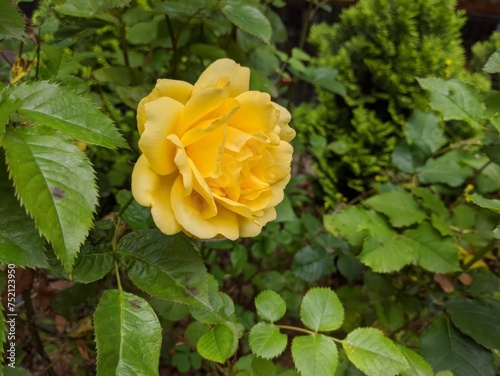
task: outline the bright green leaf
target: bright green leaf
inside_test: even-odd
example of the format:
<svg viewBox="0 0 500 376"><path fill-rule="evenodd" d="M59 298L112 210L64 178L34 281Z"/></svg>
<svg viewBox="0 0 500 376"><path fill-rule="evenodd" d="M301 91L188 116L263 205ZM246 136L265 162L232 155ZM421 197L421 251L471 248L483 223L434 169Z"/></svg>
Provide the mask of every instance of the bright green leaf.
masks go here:
<svg viewBox="0 0 500 376"><path fill-rule="evenodd" d="M5 130L6 125L8 124L10 115L17 111L21 105L21 101L19 100L15 101L10 99L4 99L6 100L0 98L0 146L2 141Z"/></svg>
<svg viewBox="0 0 500 376"><path fill-rule="evenodd" d="M388 192L382 193L365 200L364 203L376 210L388 216L392 225L395 227L406 227L416 223L420 223L425 219L426 215L421 209L413 196L409 192L401 190L394 190Z"/></svg>
<svg viewBox="0 0 500 376"><path fill-rule="evenodd" d="M425 222L417 228L405 231L404 235L410 238L414 241L417 258L416 263L429 271L439 273L448 273L461 270L458 261L458 247L452 237L443 237L434 229L430 223Z"/></svg>
<svg viewBox="0 0 500 376"><path fill-rule="evenodd" d="M405 135L407 140L410 145L415 145L426 154L429 155L435 152L447 142L442 129L441 129L438 118L432 113L420 111L416 110L412 114L408 119L404 126Z"/></svg>
<svg viewBox="0 0 500 376"><path fill-rule="evenodd" d="M430 104L433 110L441 112L444 120L463 120L478 129L482 123L485 108L482 101L475 88L470 84L455 80L446 80L435 78L416 78L422 88L430 91Z"/></svg>
<svg viewBox="0 0 500 376"><path fill-rule="evenodd" d="M293 339L291 349L293 360L296 367L302 375L313 376L329 376L334 375L338 364L338 351L335 342L330 338L321 334L298 336Z"/></svg>
<svg viewBox="0 0 500 376"><path fill-rule="evenodd" d="M72 273L72 280L82 283L90 283L101 279L110 272L114 265L114 259L113 252L110 245L104 244L96 247L89 245L84 245L76 260Z"/></svg>
<svg viewBox="0 0 500 376"><path fill-rule="evenodd" d="M90 144L94 144L110 148L121 147L127 147L124 140L109 118L102 113L94 104L87 99L76 94L64 87L45 81L29 82L11 86L7 91L10 100L21 100L22 104L18 110L19 114L34 122L57 129L69 136Z"/></svg>
<svg viewBox="0 0 500 376"><path fill-rule="evenodd" d="M483 68L483 72L484 71L491 74L497 73L500 73L500 52L496 51L491 55Z"/></svg>
<svg viewBox="0 0 500 376"><path fill-rule="evenodd" d="M24 40L24 33L25 25L24 20L20 12L16 6L12 2L8 0L0 0L0 41L4 39L16 39L22 41Z"/></svg>
<svg viewBox="0 0 500 376"><path fill-rule="evenodd" d="M256 310L259 317L264 320L271 322L279 321L284 315L286 311L286 304L283 298L279 294L274 291L270 290L266 290L261 292L255 299Z"/></svg>
<svg viewBox="0 0 500 376"><path fill-rule="evenodd" d="M496 199L488 199L476 193L472 193L467 197L470 197L471 201L475 204L483 208L485 208L493 211L496 213L500 213L500 200Z"/></svg>
<svg viewBox="0 0 500 376"><path fill-rule="evenodd" d="M248 339L251 351L258 356L267 359L271 359L277 357L285 350L288 340L288 336L280 332L279 328L272 324L263 322L259 322L250 331Z"/></svg>
<svg viewBox="0 0 500 376"><path fill-rule="evenodd" d="M224 320L229 320L234 313L235 309L233 300L226 294L218 291L209 290L208 294L209 300L209 306L190 306L190 312L193 317L200 322L214 324Z"/></svg>
<svg viewBox="0 0 500 376"><path fill-rule="evenodd" d="M200 338L197 344L197 350L202 357L211 361L222 363L233 354L236 349L237 343L237 335L229 326L222 324L218 324L207 333Z"/></svg>
<svg viewBox="0 0 500 376"><path fill-rule="evenodd" d="M300 316L301 320L307 328L316 331L330 331L338 329L342 325L344 318L344 310L342 305L335 292L328 288L312 288L305 294L300 307Z"/></svg>
<svg viewBox="0 0 500 376"><path fill-rule="evenodd" d="M440 218L445 219L449 216L448 210L441 199L438 193L435 193L428 188L418 187L414 187L413 191L422 201L422 206L428 209L437 214Z"/></svg>
<svg viewBox="0 0 500 376"><path fill-rule="evenodd" d="M162 329L154 311L144 299L133 294L117 290L105 290L94 314L94 327L97 346L97 374L102 375L158 375L160 351L162 340Z"/></svg>
<svg viewBox="0 0 500 376"><path fill-rule="evenodd" d="M352 246L361 246L368 233L359 228L363 225L363 229L369 228L371 223L375 220L374 215L375 214L359 206L351 206L332 215L324 215L324 224L326 229L335 236L341 236L347 240Z"/></svg>
<svg viewBox="0 0 500 376"><path fill-rule="evenodd" d="M470 166L466 165L462 162L465 157L463 153L459 151L453 150L435 159L429 159L425 165L420 170L418 174L420 181L426 184L439 183L443 183L453 187L457 187L463 184L468 177L475 171Z"/></svg>
<svg viewBox="0 0 500 376"><path fill-rule="evenodd" d="M409 365L405 357L397 345L385 336L380 330L373 328L358 328L347 335L343 342L344 349L350 361L359 369L369 376L394 376L408 369Z"/></svg>
<svg viewBox="0 0 500 376"><path fill-rule="evenodd" d="M126 265L128 275L135 285L152 295L164 299L195 306L210 307L208 299L208 276L202 258L191 242L183 235L166 236L157 230L142 230L133 232L121 239L117 246L116 253L119 261Z"/></svg>
<svg viewBox="0 0 500 376"><path fill-rule="evenodd" d="M421 336L421 345L420 350L425 359L429 362L435 371L450 370L456 376L495 376L495 371L492 362L491 352L478 344L475 341L459 332L446 318L439 318L431 324Z"/></svg>
<svg viewBox="0 0 500 376"><path fill-rule="evenodd" d="M432 368L420 355L406 347L399 344L399 348L402 352L409 364L409 368L401 373L401 376L433 376L434 374Z"/></svg>
<svg viewBox="0 0 500 376"><path fill-rule="evenodd" d="M252 5L239 3L228 3L222 7L222 13L226 16L229 21L242 30L260 39L266 43L269 43L272 33L272 28L270 22L260 10Z"/></svg>
<svg viewBox="0 0 500 376"><path fill-rule="evenodd" d="M364 243L362 253L358 256L361 262L370 267L374 272L386 273L396 271L413 262L417 256L417 245L412 239L392 231L390 236L381 236L373 235L368 237Z"/></svg>
<svg viewBox="0 0 500 376"><path fill-rule="evenodd" d="M306 246L295 253L292 268L293 274L302 279L309 282L313 282L318 280L333 271L334 264L333 255L321 246L316 244Z"/></svg>
<svg viewBox="0 0 500 376"><path fill-rule="evenodd" d="M9 128L4 137L4 145L6 152L6 160L18 195L24 207L32 215L39 230L52 244L55 252L67 272L71 271L75 259L92 223L93 215L97 202L97 195L92 168L84 153L79 149L72 140L51 129L40 126Z"/></svg>
<svg viewBox="0 0 500 376"><path fill-rule="evenodd" d="M480 344L491 349L500 349L500 327L498 324L498 319L500 316L500 301L492 299L487 299L475 300L464 298L455 298L446 303L446 310L450 316L453 323L461 332L467 334Z"/></svg>

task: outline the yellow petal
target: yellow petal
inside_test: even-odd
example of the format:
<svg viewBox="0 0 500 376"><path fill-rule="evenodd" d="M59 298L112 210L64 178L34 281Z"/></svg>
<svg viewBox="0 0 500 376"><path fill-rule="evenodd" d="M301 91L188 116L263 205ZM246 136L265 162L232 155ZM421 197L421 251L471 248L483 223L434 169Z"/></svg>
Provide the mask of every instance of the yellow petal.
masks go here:
<svg viewBox="0 0 500 376"><path fill-rule="evenodd" d="M238 219L236 213L230 211L222 206L218 207L217 214L210 218L204 218L200 209L200 198L198 193L194 190L190 196L184 196L183 191L182 181L179 177L175 182L172 188L172 206L176 219L185 230L192 235L201 239L208 239L217 237L220 235L233 240L237 239L239 235Z"/></svg>
<svg viewBox="0 0 500 376"><path fill-rule="evenodd" d="M227 77L229 89L229 97L235 97L244 92L248 91L249 87L250 69L246 67L242 67L234 61L230 59L219 59L210 65L200 76L194 86L194 92L195 92L212 87L217 87L217 85L223 77Z"/></svg>
<svg viewBox="0 0 500 376"><path fill-rule="evenodd" d="M159 176L149 167L149 163L144 155L141 155L135 164L132 174L131 183L131 190L134 198L141 206L150 207L153 201L152 192L156 190L160 184Z"/></svg>
<svg viewBox="0 0 500 376"><path fill-rule="evenodd" d="M215 199L218 204L223 206L231 211L236 213L246 218L252 219L253 218L253 214L249 207L228 198L214 194Z"/></svg>
<svg viewBox="0 0 500 376"><path fill-rule="evenodd" d="M183 81L167 79L159 79L150 94L149 94L139 102L137 113L137 121L139 133L140 135L144 130L144 125L146 121L146 117L144 105L149 102L150 102L161 97L169 97L183 104L187 102L191 95L193 89L193 85Z"/></svg>
<svg viewBox="0 0 500 376"><path fill-rule="evenodd" d="M271 167L268 172L267 178L266 180L271 184L282 179L286 176L290 174L291 168L291 164L293 156L293 147L287 142L281 141L279 145L275 146L269 146L266 150L270 152L273 163Z"/></svg>
<svg viewBox="0 0 500 376"><path fill-rule="evenodd" d="M274 132L278 134L281 140L289 142L296 136L295 130L290 127L289 124L291 120L291 115L289 111L285 108L276 103L272 102L273 106L279 111L280 115L277 123L277 127L275 128Z"/></svg>
<svg viewBox="0 0 500 376"><path fill-rule="evenodd" d="M226 127L221 126L208 133L202 138L186 147L187 154L197 168L203 178L210 177L214 177L220 175L221 171L221 164L225 141Z"/></svg>
<svg viewBox="0 0 500 376"><path fill-rule="evenodd" d="M162 97L145 104L145 111L147 119L145 123L145 129L139 141L139 147L148 160L152 169L160 175L166 175L176 171L177 168L174 162L174 158L177 147L172 142L167 139L167 136L175 131L176 127L184 106L172 98Z"/></svg>
<svg viewBox="0 0 500 376"><path fill-rule="evenodd" d="M262 215L254 220L249 219L244 217L239 217L240 235L242 237L254 237L261 233L263 227L270 221L276 219L276 212L273 206L272 208L266 209Z"/></svg>
<svg viewBox="0 0 500 376"><path fill-rule="evenodd" d="M253 134L261 133L266 135L274 129L279 119L280 113L272 104L269 94L256 91L249 91L239 95L236 99L240 104L240 108L235 113L229 121L229 125L246 133Z"/></svg>

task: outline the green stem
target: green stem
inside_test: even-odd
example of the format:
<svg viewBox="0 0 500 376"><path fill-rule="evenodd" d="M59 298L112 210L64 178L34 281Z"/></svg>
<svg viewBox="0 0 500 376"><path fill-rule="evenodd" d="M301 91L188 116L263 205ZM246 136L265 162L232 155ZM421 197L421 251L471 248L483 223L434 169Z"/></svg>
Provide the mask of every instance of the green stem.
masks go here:
<svg viewBox="0 0 500 376"><path fill-rule="evenodd" d="M125 64L129 69L130 67L130 62L129 58L128 47L126 37L126 26L124 22L122 21L121 16L119 16L120 30L120 42L124 59Z"/></svg>
<svg viewBox="0 0 500 376"><path fill-rule="evenodd" d="M497 243L497 239L492 239L480 252L475 254L472 259L467 262L463 267L463 270L466 271L475 263L481 259L482 259L485 254L494 249Z"/></svg>
<svg viewBox="0 0 500 376"><path fill-rule="evenodd" d="M172 42L172 50L173 54L172 63L172 69L171 74L173 78L177 77L178 62L179 58L178 55L177 40L177 36L174 32L172 23L169 16L165 14L165 19L167 26Z"/></svg>
<svg viewBox="0 0 500 376"><path fill-rule="evenodd" d="M132 203L133 201L134 203L134 198L132 195L129 200L124 204L116 215L117 217L121 217L123 214Z"/></svg>
<svg viewBox="0 0 500 376"><path fill-rule="evenodd" d="M317 332L302 328L293 326L277 324L275 324L275 326L282 329L300 332L312 335L314 335L318 334ZM326 336L332 339L334 341L340 343L344 342L343 341L331 336Z"/></svg>
<svg viewBox="0 0 500 376"><path fill-rule="evenodd" d="M119 270L118 263L116 259L115 261L115 274L117 282L118 288L121 291L119 292L123 292Z"/></svg>

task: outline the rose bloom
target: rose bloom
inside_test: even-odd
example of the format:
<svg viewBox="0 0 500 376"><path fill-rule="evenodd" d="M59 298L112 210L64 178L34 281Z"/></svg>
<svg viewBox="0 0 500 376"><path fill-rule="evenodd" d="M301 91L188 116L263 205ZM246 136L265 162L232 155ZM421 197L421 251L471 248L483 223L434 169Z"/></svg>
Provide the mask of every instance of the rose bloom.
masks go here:
<svg viewBox="0 0 500 376"><path fill-rule="evenodd" d="M139 146L142 153L135 165L132 176L132 193L138 203L151 209L154 222L162 232L169 235L183 231L189 235L202 239L250 237L258 235L265 224L276 218L275 206L284 198L284 189L290 178L291 164L293 149L289 142L295 137L295 131L289 127L290 113L283 107L273 102L267 93L249 90L250 70L229 59L220 59L211 64L201 75L194 85L179 80L159 79L153 91L139 102L137 113L137 122L140 135Z"/></svg>

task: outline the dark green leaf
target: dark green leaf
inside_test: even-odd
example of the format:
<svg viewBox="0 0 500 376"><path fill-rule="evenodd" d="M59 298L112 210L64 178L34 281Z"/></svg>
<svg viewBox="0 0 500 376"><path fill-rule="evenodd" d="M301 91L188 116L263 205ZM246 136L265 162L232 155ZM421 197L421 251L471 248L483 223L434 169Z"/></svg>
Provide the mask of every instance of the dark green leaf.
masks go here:
<svg viewBox="0 0 500 376"><path fill-rule="evenodd" d="M401 373L401 376L433 376L434 374L432 368L420 355L406 347L399 344L399 347L409 364L409 368Z"/></svg>
<svg viewBox="0 0 500 376"><path fill-rule="evenodd" d="M414 145L410 145L406 143L399 143L394 149L391 155L391 159L393 164L401 171L406 173L411 174L415 173L426 161L428 156L420 149Z"/></svg>
<svg viewBox="0 0 500 376"><path fill-rule="evenodd" d="M135 201L129 202L130 199L132 199L132 195L130 191L124 190L120 190L116 195L116 200L122 207L129 203L128 207L122 214L123 218L128 225L135 231L140 230L154 228L155 226L151 214L151 209L144 207L140 205Z"/></svg>
<svg viewBox="0 0 500 376"><path fill-rule="evenodd" d="M302 375L315 376L329 376L334 375L338 364L338 351L335 342L330 338L321 334L298 336L293 339L291 350L294 363L296 367Z"/></svg>
<svg viewBox="0 0 500 376"><path fill-rule="evenodd" d="M22 41L24 40L24 33L25 25L24 20L22 16L17 7L8 0L0 0L0 41L4 39L16 39Z"/></svg>
<svg viewBox="0 0 500 376"><path fill-rule="evenodd" d="M292 268L293 273L298 277L309 282L313 282L332 272L334 263L332 254L331 254L319 245L314 244L311 246L307 246L295 253Z"/></svg>
<svg viewBox="0 0 500 376"><path fill-rule="evenodd" d="M72 140L51 129L40 126L9 128L4 137L4 145L6 152L6 160L18 195L23 205L33 217L39 230L52 244L54 250L67 272L71 272L72 267L75 259L92 223L93 215L97 202L97 195L92 168L84 153L79 149Z"/></svg>
<svg viewBox="0 0 500 376"><path fill-rule="evenodd" d="M242 30L260 39L266 43L269 43L272 33L272 28L270 22L260 10L252 5L240 3L228 3L222 7L222 13L226 16L229 21Z"/></svg>
<svg viewBox="0 0 500 376"><path fill-rule="evenodd" d="M84 245L75 262L72 274L72 279L77 282L84 283L90 283L101 279L110 272L114 264L113 252L110 245L104 244L96 247L89 245Z"/></svg>
<svg viewBox="0 0 500 376"><path fill-rule="evenodd" d="M101 375L158 375L160 351L162 340L162 329L156 315L153 310L145 300L133 294L117 290L105 290L94 315L94 325L97 348L97 373Z"/></svg>
<svg viewBox="0 0 500 376"><path fill-rule="evenodd" d="M456 298L449 301L446 305L446 309L454 325L462 332L472 337L475 341L484 346L491 349L500 349L500 327L498 324L498 319L500 316L500 301L492 299L475 300L464 298Z"/></svg>
<svg viewBox="0 0 500 376"><path fill-rule="evenodd" d="M65 0L65 1L55 6L55 9L62 14L76 17L89 18L98 15L103 12L115 8L122 8L126 6L130 3L130 0L109 0L105 2L98 0L87 0L83 3L77 0Z"/></svg>
<svg viewBox="0 0 500 376"><path fill-rule="evenodd" d="M425 359L430 363L435 372L445 370L451 370L455 376L495 376L495 371L492 362L491 352L479 345L469 337L462 334L445 318L439 318L422 334L420 350Z"/></svg>
<svg viewBox="0 0 500 376"><path fill-rule="evenodd" d="M208 298L208 278L206 269L200 255L191 242L182 235L167 236L156 230L142 230L133 232L121 239L117 246L116 254L119 261L127 266L127 273L135 285L152 295L160 298L186 304L211 308Z"/></svg>
<svg viewBox="0 0 500 376"><path fill-rule="evenodd" d="M345 86L337 79L338 75L338 70L327 67L307 67L304 73L302 78L311 83L319 86L332 92L340 95L345 96L347 92Z"/></svg>
<svg viewBox="0 0 500 376"><path fill-rule="evenodd" d="M286 347L288 340L288 336L280 332L279 328L272 324L271 323L259 322L250 331L248 340L251 351L258 356L267 359L272 359L282 354Z"/></svg>
<svg viewBox="0 0 500 376"><path fill-rule="evenodd" d="M42 124L59 130L65 134L87 143L94 144L110 148L121 147L127 147L124 140L109 118L96 108L94 104L87 99L76 94L68 89L46 81L39 81L19 84L10 87L7 92L11 100L21 100L22 104L18 110L19 114L34 122Z"/></svg>
<svg viewBox="0 0 500 376"><path fill-rule="evenodd" d="M427 155L432 154L445 144L447 141L441 128L440 127L438 118L433 113L423 112L418 110L413 112L411 116L408 119L404 126L405 134L407 140L410 145L415 145Z"/></svg>

